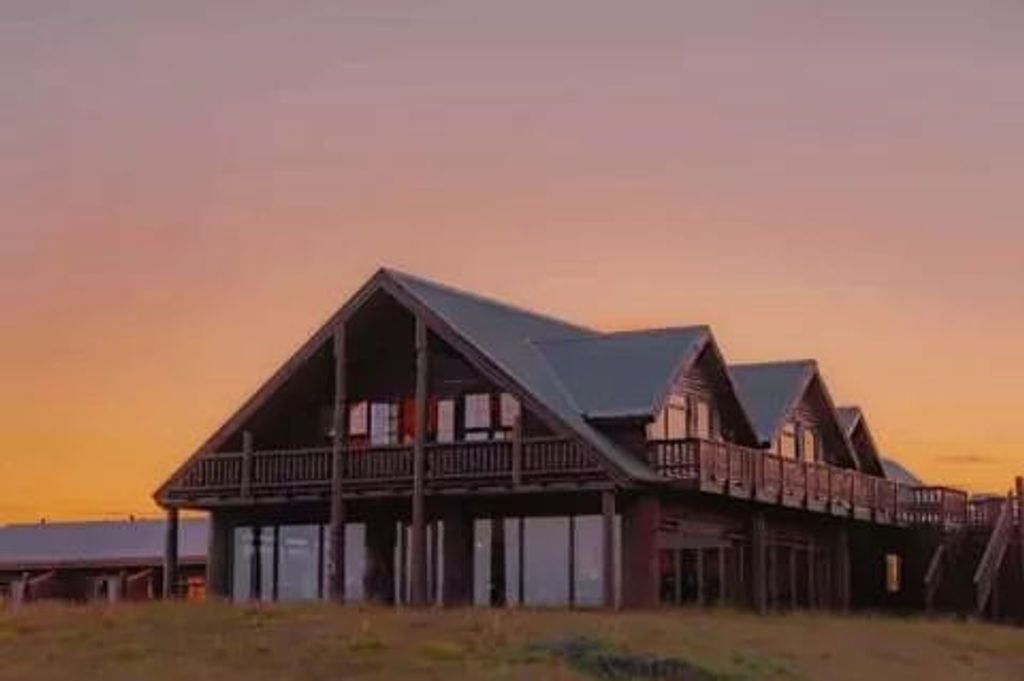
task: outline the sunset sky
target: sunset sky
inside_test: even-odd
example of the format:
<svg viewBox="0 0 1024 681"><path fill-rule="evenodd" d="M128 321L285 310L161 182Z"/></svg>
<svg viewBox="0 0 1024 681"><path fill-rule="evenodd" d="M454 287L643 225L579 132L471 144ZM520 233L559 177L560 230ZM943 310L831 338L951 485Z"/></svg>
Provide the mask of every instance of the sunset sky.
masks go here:
<svg viewBox="0 0 1024 681"><path fill-rule="evenodd" d="M1024 468L1024 44L1024 4L1014 0L608 2L591 0L210 2L114 0L4 0L0 13L0 522L153 513L153 489L379 265L390 265L603 329L710 323L731 362L816 356L837 401L862 404L883 449L926 478L975 490L1004 491Z"/></svg>

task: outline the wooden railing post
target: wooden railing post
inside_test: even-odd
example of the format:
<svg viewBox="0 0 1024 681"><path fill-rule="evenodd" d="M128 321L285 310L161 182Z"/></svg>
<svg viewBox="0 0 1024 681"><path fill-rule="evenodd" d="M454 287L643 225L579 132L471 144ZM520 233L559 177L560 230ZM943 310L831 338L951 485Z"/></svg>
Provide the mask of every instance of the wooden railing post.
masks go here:
<svg viewBox="0 0 1024 681"><path fill-rule="evenodd" d="M252 484L253 452L253 436L250 430L245 430L242 435L242 466L240 486L240 496L244 499L250 499L252 494L251 488Z"/></svg>
<svg viewBox="0 0 1024 681"><path fill-rule="evenodd" d="M513 423L512 436L512 477L513 485L518 486L522 483L523 433L522 435L522 423L521 416L517 415Z"/></svg>

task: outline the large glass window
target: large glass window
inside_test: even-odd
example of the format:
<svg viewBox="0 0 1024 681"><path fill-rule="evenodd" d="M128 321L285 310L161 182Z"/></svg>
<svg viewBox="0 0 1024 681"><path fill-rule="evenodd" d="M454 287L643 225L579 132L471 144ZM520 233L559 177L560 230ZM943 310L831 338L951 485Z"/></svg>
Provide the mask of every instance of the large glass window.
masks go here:
<svg viewBox="0 0 1024 681"><path fill-rule="evenodd" d="M525 554L524 558L525 580L525 605L559 606L567 605L569 601L568 574L568 517L536 517L525 519Z"/></svg>
<svg viewBox="0 0 1024 681"><path fill-rule="evenodd" d="M279 527L278 536L279 545L278 554L278 600L285 601L314 600L319 596L319 525L285 525Z"/></svg>
<svg viewBox="0 0 1024 681"><path fill-rule="evenodd" d="M598 607L603 605L603 539L602 526L603 520L600 515L575 517L575 592L576 605L583 607Z"/></svg>
<svg viewBox="0 0 1024 681"><path fill-rule="evenodd" d="M233 584L232 594L236 601L246 601L258 596L253 591L252 573L255 567L254 548L254 527L235 527L234 537ZM273 600L273 544L274 538L273 527L261 527L259 535L260 542L259 561L260 578L258 600L269 601Z"/></svg>

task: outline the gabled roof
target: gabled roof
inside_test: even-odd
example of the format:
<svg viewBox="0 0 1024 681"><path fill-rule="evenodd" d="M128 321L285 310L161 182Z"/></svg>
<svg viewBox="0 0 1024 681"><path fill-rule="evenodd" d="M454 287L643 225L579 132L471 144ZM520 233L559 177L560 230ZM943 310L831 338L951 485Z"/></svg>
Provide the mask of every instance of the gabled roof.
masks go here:
<svg viewBox="0 0 1024 681"><path fill-rule="evenodd" d="M789 413L803 396L809 384L817 373L816 363L810 359L784 362L730 365L729 370L741 401L762 444L774 441Z"/></svg>
<svg viewBox="0 0 1024 681"><path fill-rule="evenodd" d="M121 522L75 522L13 525L0 527L0 570L53 569L63 567L106 567L159 566L163 560L166 523L159 520L138 520ZM207 521L203 519L181 519L179 527L179 559L183 562L201 563L206 560L207 546Z"/></svg>
<svg viewBox="0 0 1024 681"><path fill-rule="evenodd" d="M615 333L594 337L583 337L535 343L580 414L591 419L601 419L635 417L647 418L656 413L674 378L681 368L694 360L711 338L707 326L687 327Z"/></svg>
<svg viewBox="0 0 1024 681"><path fill-rule="evenodd" d="M422 279L415 276L389 269L383 271L401 289L448 326L451 331L463 338L524 390L538 400L562 422L590 444L612 464L632 478L642 480L657 480L657 476L647 465L619 447L586 421L584 413L565 389L540 348L548 343L573 339L577 341L595 341L603 338L594 331Z"/></svg>
<svg viewBox="0 0 1024 681"><path fill-rule="evenodd" d="M885 475L885 471L872 433L862 410L856 406L843 406L836 409L837 415L847 437L856 450L854 436L858 428L861 428L867 443L867 450L858 449L857 453L863 465L870 468L873 473L880 475Z"/></svg>
<svg viewBox="0 0 1024 681"><path fill-rule="evenodd" d="M883 457L881 462L886 478L908 485L915 486L922 486L924 482L900 463L892 459Z"/></svg>

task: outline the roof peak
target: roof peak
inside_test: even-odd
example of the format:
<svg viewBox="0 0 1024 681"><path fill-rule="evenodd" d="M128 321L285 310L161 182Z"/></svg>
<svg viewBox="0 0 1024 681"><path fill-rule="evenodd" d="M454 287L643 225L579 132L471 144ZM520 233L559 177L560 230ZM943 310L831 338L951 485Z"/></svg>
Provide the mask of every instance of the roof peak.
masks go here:
<svg viewBox="0 0 1024 681"><path fill-rule="evenodd" d="M410 283L428 286L438 290L481 303L501 308L576 329L581 333L592 334L598 333L593 330L571 321L546 313L538 312L529 308L490 296L484 295L435 280L389 267L382 267L378 272L386 275L400 283Z"/></svg>

